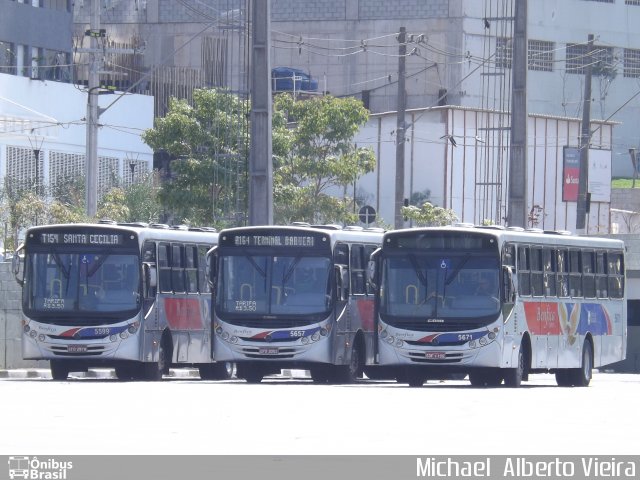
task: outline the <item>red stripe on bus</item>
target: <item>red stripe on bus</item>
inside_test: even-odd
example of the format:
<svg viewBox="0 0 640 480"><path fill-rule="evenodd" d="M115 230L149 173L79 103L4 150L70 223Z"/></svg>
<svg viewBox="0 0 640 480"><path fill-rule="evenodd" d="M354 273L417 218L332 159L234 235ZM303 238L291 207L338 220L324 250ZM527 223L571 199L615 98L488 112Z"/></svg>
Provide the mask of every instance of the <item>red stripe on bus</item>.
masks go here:
<svg viewBox="0 0 640 480"><path fill-rule="evenodd" d="M198 300L194 298L168 298L164 300L164 304L167 322L172 329L193 330L204 329L200 305Z"/></svg>
<svg viewBox="0 0 640 480"><path fill-rule="evenodd" d="M374 303L373 299L364 299L362 300L358 300L356 301L362 325L365 331L373 331L374 327Z"/></svg>

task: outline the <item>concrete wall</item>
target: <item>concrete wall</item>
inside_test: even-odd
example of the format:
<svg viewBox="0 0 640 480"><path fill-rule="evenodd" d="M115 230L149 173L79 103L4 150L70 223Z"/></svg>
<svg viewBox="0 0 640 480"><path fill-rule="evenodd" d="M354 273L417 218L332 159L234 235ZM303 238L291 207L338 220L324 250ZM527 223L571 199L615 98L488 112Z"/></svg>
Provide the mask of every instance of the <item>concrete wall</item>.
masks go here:
<svg viewBox="0 0 640 480"><path fill-rule="evenodd" d="M15 280L11 271L11 262L0 262L0 369L5 369L48 366L48 362L28 361L22 360L21 343L21 318L22 314L21 305L21 291L20 287Z"/></svg>

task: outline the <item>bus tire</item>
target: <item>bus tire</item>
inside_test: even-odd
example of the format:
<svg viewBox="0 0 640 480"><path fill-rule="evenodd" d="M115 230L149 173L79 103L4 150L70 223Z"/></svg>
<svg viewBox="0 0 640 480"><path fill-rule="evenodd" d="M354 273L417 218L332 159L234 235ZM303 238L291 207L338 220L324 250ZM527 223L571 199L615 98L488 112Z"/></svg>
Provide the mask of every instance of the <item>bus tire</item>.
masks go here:
<svg viewBox="0 0 640 480"><path fill-rule="evenodd" d="M572 369L569 370L569 374L572 386L585 387L589 385L592 377L593 357L593 349L590 341L587 339L584 343L582 350L581 364L580 368Z"/></svg>
<svg viewBox="0 0 640 480"><path fill-rule="evenodd" d="M52 379L58 381L62 381L67 380L70 370L66 363L58 360L50 360L50 368Z"/></svg>
<svg viewBox="0 0 640 480"><path fill-rule="evenodd" d="M164 374L168 373L171 355L165 335L163 336L158 347L158 360L155 362L143 363L144 377L145 379L151 381L158 381L162 380Z"/></svg>
<svg viewBox="0 0 640 480"><path fill-rule="evenodd" d="M503 377L500 369L495 369L491 368L489 369L481 369L471 370L469 373L469 380L472 386L481 387L495 387L499 386L502 382Z"/></svg>
<svg viewBox="0 0 640 480"><path fill-rule="evenodd" d="M427 379L427 376L419 371L411 371L406 374L407 382L410 387L422 387Z"/></svg>
<svg viewBox="0 0 640 480"><path fill-rule="evenodd" d="M323 384L329 383L330 375L329 367L325 365L321 365L319 366L315 366L310 369L310 374L312 379L314 383Z"/></svg>
<svg viewBox="0 0 640 480"><path fill-rule="evenodd" d="M217 362L217 363L201 365L198 368L200 376L202 380L227 380L233 377L233 373L234 367L233 363L227 362Z"/></svg>
<svg viewBox="0 0 640 480"><path fill-rule="evenodd" d="M123 364L115 367L115 374L119 380L126 381L135 380L138 376L137 372L136 365L127 364Z"/></svg>
<svg viewBox="0 0 640 480"><path fill-rule="evenodd" d="M236 374L238 378L242 378L248 383L256 384L261 382L265 374L265 370L258 365L248 365L244 363L237 364L237 369Z"/></svg>
<svg viewBox="0 0 640 480"><path fill-rule="evenodd" d="M505 386L509 387L516 388L520 387L524 376L526 367L525 359L524 346L521 344L518 355L517 363L517 367L513 368L508 368L503 370L503 374Z"/></svg>
<svg viewBox="0 0 640 480"><path fill-rule="evenodd" d="M572 382L570 373L572 373L567 369L563 369L555 371L555 376L557 385L561 387L567 387L572 386Z"/></svg>
<svg viewBox="0 0 640 480"><path fill-rule="evenodd" d="M349 364L335 366L331 375L330 383L343 384L349 384L354 383L360 379L362 375L364 351L363 350L359 338L356 338L353 342Z"/></svg>

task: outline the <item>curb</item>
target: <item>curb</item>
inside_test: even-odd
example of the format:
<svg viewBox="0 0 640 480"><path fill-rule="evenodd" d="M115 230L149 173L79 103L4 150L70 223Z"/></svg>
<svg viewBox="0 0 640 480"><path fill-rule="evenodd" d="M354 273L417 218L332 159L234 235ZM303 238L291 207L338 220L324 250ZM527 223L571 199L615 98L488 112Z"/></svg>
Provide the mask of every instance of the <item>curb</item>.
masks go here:
<svg viewBox="0 0 640 480"><path fill-rule="evenodd" d="M31 368L29 369L6 369L0 370L0 379L51 379L50 369L42 368L37 369ZM117 378L113 369L97 368L95 369L90 369L86 372L76 372L71 374L69 378L113 379ZM199 378L199 373L197 369L189 368L170 369L168 378ZM281 376L287 378L310 378L309 372L305 370L291 369L282 369Z"/></svg>

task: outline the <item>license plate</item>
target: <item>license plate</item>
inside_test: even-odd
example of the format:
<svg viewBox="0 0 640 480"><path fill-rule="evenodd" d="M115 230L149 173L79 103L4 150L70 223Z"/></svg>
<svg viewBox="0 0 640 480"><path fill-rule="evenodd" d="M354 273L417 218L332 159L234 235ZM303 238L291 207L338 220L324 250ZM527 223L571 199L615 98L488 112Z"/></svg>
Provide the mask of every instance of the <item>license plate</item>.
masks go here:
<svg viewBox="0 0 640 480"><path fill-rule="evenodd" d="M264 347L266 348L259 348L259 354L262 355L276 355L279 353L278 348L268 348Z"/></svg>
<svg viewBox="0 0 640 480"><path fill-rule="evenodd" d="M87 346L85 345L69 345L68 348L68 353L86 353L87 351Z"/></svg>
<svg viewBox="0 0 640 480"><path fill-rule="evenodd" d="M426 352L425 354L425 358L428 359L444 359L446 358L446 354L443 352Z"/></svg>

